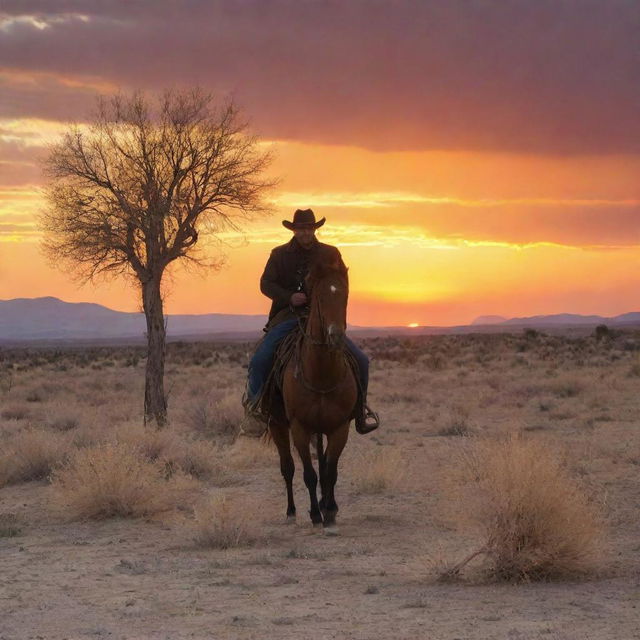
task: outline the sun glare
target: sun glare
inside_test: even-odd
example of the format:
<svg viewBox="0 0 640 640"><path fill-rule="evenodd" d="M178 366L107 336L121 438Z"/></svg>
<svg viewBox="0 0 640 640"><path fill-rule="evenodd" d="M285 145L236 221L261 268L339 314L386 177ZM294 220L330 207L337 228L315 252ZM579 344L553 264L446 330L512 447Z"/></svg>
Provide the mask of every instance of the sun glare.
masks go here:
<svg viewBox="0 0 640 640"><path fill-rule="evenodd" d="M407 325L410 328L416 328L420 325L419 324L414 322Z"/></svg>

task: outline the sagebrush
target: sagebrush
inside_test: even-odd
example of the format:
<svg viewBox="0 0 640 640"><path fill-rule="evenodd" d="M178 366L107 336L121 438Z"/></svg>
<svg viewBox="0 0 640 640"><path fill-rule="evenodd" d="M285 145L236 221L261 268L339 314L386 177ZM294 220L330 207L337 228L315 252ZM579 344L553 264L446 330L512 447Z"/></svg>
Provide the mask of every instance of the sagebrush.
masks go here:
<svg viewBox="0 0 640 640"><path fill-rule="evenodd" d="M465 529L471 529L478 537L479 547L470 557L482 555L488 560L488 570L494 578L508 580L537 580L583 574L597 567L601 560L604 525L600 511L577 480L570 473L560 457L548 443L511 435L501 439L469 439L452 457L453 496L460 524Z"/></svg>

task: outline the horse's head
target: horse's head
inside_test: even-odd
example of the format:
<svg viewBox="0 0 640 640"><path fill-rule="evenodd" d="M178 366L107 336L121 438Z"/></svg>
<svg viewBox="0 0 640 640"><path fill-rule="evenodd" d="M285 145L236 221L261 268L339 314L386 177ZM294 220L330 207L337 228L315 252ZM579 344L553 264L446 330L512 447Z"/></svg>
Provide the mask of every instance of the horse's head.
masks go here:
<svg viewBox="0 0 640 640"><path fill-rule="evenodd" d="M311 316L319 322L323 335L323 343L332 346L337 346L342 344L346 330L346 316L348 296L348 271L338 251L332 247L321 247L310 267L306 282L307 290L310 296Z"/></svg>

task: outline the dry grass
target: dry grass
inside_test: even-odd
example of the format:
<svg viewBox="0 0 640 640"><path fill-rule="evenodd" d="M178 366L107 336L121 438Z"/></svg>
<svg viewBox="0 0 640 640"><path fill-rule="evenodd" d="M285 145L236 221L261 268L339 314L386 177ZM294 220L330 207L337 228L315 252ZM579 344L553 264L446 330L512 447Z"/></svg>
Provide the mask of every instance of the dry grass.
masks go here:
<svg viewBox="0 0 640 640"><path fill-rule="evenodd" d="M169 428L159 430L154 427L146 427L140 424L128 424L116 431L116 440L126 444L135 449L146 459L152 462L157 462L163 465L168 473L178 470L195 478L211 481L218 486L224 486L233 483L233 478L222 461L224 454L219 446L208 440L194 439L187 434L179 433Z"/></svg>
<svg viewBox="0 0 640 640"><path fill-rule="evenodd" d="M456 436L467 436L472 434L473 430L469 422L469 410L465 407L456 405L451 408L443 426L438 432L438 435L447 437Z"/></svg>
<svg viewBox="0 0 640 640"><path fill-rule="evenodd" d="M8 538L20 535L21 531L16 514L9 512L5 513L0 513L0 538Z"/></svg>
<svg viewBox="0 0 640 640"><path fill-rule="evenodd" d="M92 426L91 422L77 406L68 406L61 402L49 404L46 411L45 426L49 429L61 432L76 430L82 425Z"/></svg>
<svg viewBox="0 0 640 640"><path fill-rule="evenodd" d="M608 608L619 638L632 638L637 627L632 602L638 571L637 509L640 433L637 429L640 331L625 333L638 347L632 350L616 338L599 342L579 336L490 335L363 339L361 346L372 358L369 402L382 415L382 428L366 437L352 433L341 461L337 488L342 538L318 538L309 525L308 498L297 453L294 486L298 508L298 526L281 526L285 495L276 449L243 437L228 445L214 413L197 425L184 419L189 408L206 398L239 413L247 359L243 345L168 344L169 425L162 432L142 429L144 361L133 367L136 353L127 347L54 352L36 348L0 352L0 364L12 373L11 387L0 391L0 458L20 433L33 430L69 438L68 452L123 447L135 470L120 469L123 456L114 454L102 467L76 469L52 487L35 483L0 488L0 543L7 562L7 590L30 595L18 609L7 599L2 630L36 637L44 611L61 630L67 620L79 622L65 631L72 638L107 627L119 637L156 624L177 638L187 625L196 637L224 637L231 626L248 635L277 626L287 638L303 634L309 601L296 583L317 568L331 593L359 606L336 625L335 633L393 637L393 621L427 612L435 636L507 637L516 627L531 636L606 636L607 620L591 620L571 604L578 599L593 609ZM451 560L464 560L477 551L482 554L459 570L466 580L486 581L488 576L517 580L569 575L597 567L602 551L588 537L597 527L574 506L587 503L583 482L595 492L607 489L606 575L614 578L581 585L572 581L522 590L477 585L471 598L461 599L461 616L447 616L452 590L431 583L433 572L451 574ZM497 438L525 428L544 430L528 432L534 441L548 437L571 453L568 469L559 459L555 476L538 471L550 451L523 458L487 450L475 468L451 453L472 447L478 439L491 449ZM169 527L122 521L94 524L60 523L46 512L57 503L73 518L147 514L177 505L185 510L162 514ZM436 511L444 503L460 502L458 531ZM247 605L240 616L210 616L211 606L234 613L240 591ZM32 588L35 553L40 584L69 584L71 591ZM242 497L252 495L268 518L263 527ZM207 495L227 495L225 504L201 504L193 517L193 506ZM199 479L187 494L178 492L186 472ZM551 598L558 607L551 623L539 615ZM456 436L471 428L477 438L436 438L439 429ZM459 471L452 496L444 491L455 464ZM251 548L241 548L258 534L242 527L248 523L265 536ZM294 592L302 595L284 612L277 609ZM195 555L183 546L195 540L203 546ZM119 624L102 613L125 611ZM516 476L497 469L518 466ZM542 484L542 495L530 493L536 483ZM71 582L65 578L68 567L76 568ZM547 541L532 548L533 537ZM96 567L105 581L96 583Z"/></svg>
<svg viewBox="0 0 640 640"><path fill-rule="evenodd" d="M348 468L348 472L355 488L359 493L376 494L400 488L404 476L402 456L397 449L385 448L377 448L363 451L354 457Z"/></svg>
<svg viewBox="0 0 640 640"><path fill-rule="evenodd" d="M205 480L216 486L228 486L236 483L236 477L225 462L225 452L221 451L215 444L207 441L198 440L185 443L177 460L179 467L183 472L201 480Z"/></svg>
<svg viewBox="0 0 640 640"><path fill-rule="evenodd" d="M194 484L182 475L174 474L167 479L164 464L149 461L137 450L123 443L101 445L77 451L64 466L54 472L52 478L55 500L71 519L98 519L116 516L131 517L146 516L173 509L184 503L186 491L194 491Z"/></svg>
<svg viewBox="0 0 640 640"><path fill-rule="evenodd" d="M184 418L186 425L201 436L210 438L220 443L232 443L239 433L239 427L243 414L239 396L228 395L219 399L207 398L195 400L185 409Z"/></svg>
<svg viewBox="0 0 640 640"><path fill-rule="evenodd" d="M69 439L60 434L37 430L26 430L13 436L5 446L4 452L0 456L0 486L42 479L48 477L54 467L65 460L71 447Z"/></svg>
<svg viewBox="0 0 640 640"><path fill-rule="evenodd" d="M215 495L197 506L194 510L195 541L198 546L220 549L248 546L256 542L260 537L259 504L255 501L243 496Z"/></svg>
<svg viewBox="0 0 640 640"><path fill-rule="evenodd" d="M6 405L0 412L0 416L5 420L25 420L31 417L31 413L30 409L22 404L13 402Z"/></svg>
<svg viewBox="0 0 640 640"><path fill-rule="evenodd" d="M574 376L566 375L561 377L549 385L551 391L559 398L572 398L577 396L584 392L587 386L584 380Z"/></svg>
<svg viewBox="0 0 640 640"><path fill-rule="evenodd" d="M603 522L598 510L575 479L569 473L559 457L546 445L516 435L498 440L478 440L471 442L453 458L458 462L454 485L459 520L464 528L470 528L481 536L479 549L449 573L455 573L477 554L488 558L492 577L505 580L533 580L554 578L586 573L598 566L602 559Z"/></svg>
<svg viewBox="0 0 640 640"><path fill-rule="evenodd" d="M177 433L169 428L159 429L152 426L145 426L140 423L130 423L122 426L116 430L115 438L117 442L127 445L132 449L136 449L144 458L152 462L160 460L171 460L176 454L182 450L184 443Z"/></svg>
<svg viewBox="0 0 640 640"><path fill-rule="evenodd" d="M239 471L243 471L260 466L265 466L274 465L278 459L277 451L274 444L260 439L240 437L228 450L225 459L226 465L231 469Z"/></svg>

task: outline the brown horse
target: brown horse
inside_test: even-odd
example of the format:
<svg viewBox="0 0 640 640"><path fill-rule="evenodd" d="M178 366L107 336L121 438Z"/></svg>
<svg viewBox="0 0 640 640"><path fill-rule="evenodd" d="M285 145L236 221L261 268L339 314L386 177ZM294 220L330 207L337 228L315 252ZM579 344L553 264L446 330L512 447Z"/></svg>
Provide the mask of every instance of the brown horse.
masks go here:
<svg viewBox="0 0 640 640"><path fill-rule="evenodd" d="M287 516L293 520L296 511L292 487L294 467L289 438L290 433L303 465L305 483L310 495L310 516L314 525L324 524L326 533L335 532L335 520L338 509L334 494L338 471L338 461L347 441L350 422L358 396L357 381L348 360L344 343L348 294L348 280L347 269L337 251L320 251L311 267L306 282L309 299L310 313L294 355L285 369L282 388L286 420L270 425L271 435L278 448L282 472L286 485L288 503ZM310 449L311 436L317 434L318 463L322 498L319 503L317 496L317 475L313 466ZM323 434L328 441L323 450Z"/></svg>

